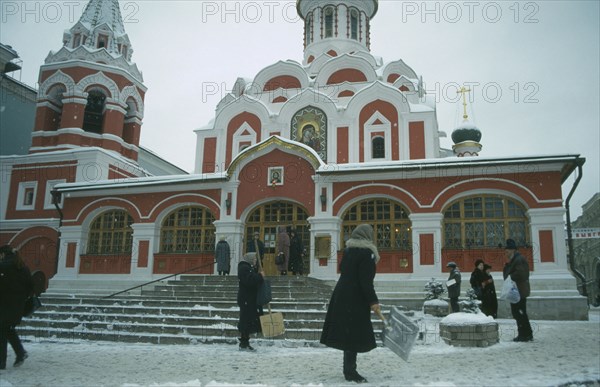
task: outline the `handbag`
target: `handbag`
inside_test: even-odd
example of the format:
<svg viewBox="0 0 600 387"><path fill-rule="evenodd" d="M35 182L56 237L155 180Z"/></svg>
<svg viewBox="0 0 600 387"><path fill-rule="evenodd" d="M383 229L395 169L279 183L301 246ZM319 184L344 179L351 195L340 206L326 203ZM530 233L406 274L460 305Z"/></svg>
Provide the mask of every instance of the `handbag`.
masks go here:
<svg viewBox="0 0 600 387"><path fill-rule="evenodd" d="M499 298L507 301L513 304L517 304L520 300L520 294L516 285L514 281L509 277L507 277L504 282Z"/></svg>
<svg viewBox="0 0 600 387"><path fill-rule="evenodd" d="M284 263L285 261L285 256L283 252L280 252L275 258L275 264L280 265Z"/></svg>
<svg viewBox="0 0 600 387"><path fill-rule="evenodd" d="M26 299L24 306L24 310L23 315L24 317L28 317L32 316L35 311L39 309L42 305L41 301L40 301L39 297L35 296L31 296Z"/></svg>
<svg viewBox="0 0 600 387"><path fill-rule="evenodd" d="M262 306L269 304L272 300L272 292L271 285L270 281L269 281L265 279L262 284L258 289L257 293L257 297L256 301L257 305Z"/></svg>

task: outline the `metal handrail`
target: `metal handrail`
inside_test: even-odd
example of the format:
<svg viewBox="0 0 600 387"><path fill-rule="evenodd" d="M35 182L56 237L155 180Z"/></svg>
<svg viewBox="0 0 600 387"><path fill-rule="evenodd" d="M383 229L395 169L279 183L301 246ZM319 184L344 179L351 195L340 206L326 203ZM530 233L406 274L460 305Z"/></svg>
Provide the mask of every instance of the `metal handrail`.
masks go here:
<svg viewBox="0 0 600 387"><path fill-rule="evenodd" d="M132 287L115 293L109 295L102 298L105 299L110 298L117 295L122 294L141 287L157 282L173 277L203 268L212 265L216 264L216 260L213 262L196 267L189 269L188 270L169 275L158 279L147 282L143 284Z"/></svg>

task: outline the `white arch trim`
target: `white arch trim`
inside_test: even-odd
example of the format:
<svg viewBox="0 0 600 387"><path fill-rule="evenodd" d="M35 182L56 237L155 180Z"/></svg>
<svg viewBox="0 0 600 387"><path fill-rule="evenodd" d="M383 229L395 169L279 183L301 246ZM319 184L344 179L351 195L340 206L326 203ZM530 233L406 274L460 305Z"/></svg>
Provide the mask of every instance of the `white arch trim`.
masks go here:
<svg viewBox="0 0 600 387"><path fill-rule="evenodd" d="M420 208L431 208L435 206L437 202L443 194L452 189L457 188L464 184L480 181L491 181L502 182L510 184L520 188L530 194L536 201L539 204L560 203L562 206L562 200L542 200L537 197L531 190L523 185L507 179L495 178L475 178L455 183L447 187L438 194L433 200L431 205L423 206ZM496 190L504 195L506 195L516 199L520 197L514 194L508 195L509 191ZM465 191L466 195L463 196L469 196L478 191L483 192L479 189L474 190ZM453 195L452 200L456 200L463 192ZM495 190L484 190L488 193ZM522 199L518 200L522 202Z"/></svg>
<svg viewBox="0 0 600 387"><path fill-rule="evenodd" d="M123 105L126 105L127 99L131 97L135 100L137 107L137 112L141 119L143 118L144 112L144 104L142 99L136 87L131 85L125 87L121 93L119 100Z"/></svg>
<svg viewBox="0 0 600 387"><path fill-rule="evenodd" d="M97 72L86 77L81 80L75 87L76 92L84 93L86 89L90 86L95 85L101 85L107 88L111 94L110 97L116 100L120 100L120 94L119 89L116 83L111 79L101 72Z"/></svg>
<svg viewBox="0 0 600 387"><path fill-rule="evenodd" d="M39 88L39 97L43 98L47 96L49 91L51 87L57 84L63 84L66 88L66 93L72 93L75 89L75 81L71 77L59 70L53 74L45 80Z"/></svg>
<svg viewBox="0 0 600 387"><path fill-rule="evenodd" d="M106 197L99 199L95 200L89 203L80 210L75 219L76 222L80 221L83 215L88 208L96 206L99 203L106 201L114 200L118 202L126 203L132 206L136 211L138 218L142 219L141 213L138 207L131 201L116 197ZM96 216L100 213L113 209L118 209L127 211L126 207L119 207L113 204L109 205L101 206L91 211L86 217L82 223L90 223L92 218Z"/></svg>
<svg viewBox="0 0 600 387"><path fill-rule="evenodd" d="M211 198L205 195L190 193L183 193L171 196L164 199L159 202L152 208L147 217L143 217L142 219L150 219L160 206L164 203L173 199L184 196L189 197L196 197L206 199L214 204L219 208L221 208L221 206L218 202ZM189 205L199 205L198 203L186 201L187 202L175 203L164 209L157 217L156 223L161 223L163 218L174 209L177 208Z"/></svg>
<svg viewBox="0 0 600 387"><path fill-rule="evenodd" d="M353 187L342 192L338 197L333 200L332 204L333 206L346 195L356 190L361 189L367 187L382 187L389 188L395 190L401 191L414 200L414 202L418 204L419 208L423 208L418 200L415 196L405 189L395 185L387 184L376 183L374 184L363 184ZM392 197L386 194L382 194L385 196L395 200L402 203L405 207L410 208L403 202L402 202L397 198ZM371 195L363 195L359 197L364 197L373 198L374 196L381 197L382 195L378 194ZM341 208L347 208L346 205ZM354 199L351 203L355 203Z"/></svg>
<svg viewBox="0 0 600 387"><path fill-rule="evenodd" d="M405 202L396 197L394 197L388 194L365 194L359 196L344 204L340 209L337 215L335 214L333 215L339 217L343 221L342 217L345 212L352 206L362 201L367 200L385 198L400 204L408 211L409 207Z"/></svg>

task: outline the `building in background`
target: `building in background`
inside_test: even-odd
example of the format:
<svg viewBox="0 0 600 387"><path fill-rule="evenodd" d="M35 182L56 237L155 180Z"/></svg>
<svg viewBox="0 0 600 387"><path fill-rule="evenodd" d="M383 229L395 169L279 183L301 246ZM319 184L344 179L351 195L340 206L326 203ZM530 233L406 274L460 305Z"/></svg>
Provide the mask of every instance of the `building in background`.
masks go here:
<svg viewBox="0 0 600 387"><path fill-rule="evenodd" d="M382 258L377 267L379 280L410 282L423 286L424 280L441 275L449 260L466 269L481 257L499 273L504 263L503 243L512 237L529 261L534 284L552 284L557 296L551 309L579 316L583 305L567 263L562 185L586 160L575 154L482 157L481 131L469 119L465 103L464 120L452 133L453 150L441 149L435 99L425 94L422 77L400 59L387 62L370 52L370 28L379 1L297 0L297 10L305 24L303 61L284 60L267 66L250 80L241 77L216 107L215 117L197 132L195 173L155 176L141 165L139 141L146 89L137 66L131 60L132 44L125 32L117 0L91 0L79 21L64 35L62 49L49 55L40 71L40 86L31 148L26 156L0 159L11 178L2 199L2 240L21 248L35 266L47 272L53 290L118 290L163 276L188 270L202 274L213 274L215 239L225 235L237 260L256 231L265 243L265 267L268 273L277 273L274 265L278 226L295 228L307 248L305 271L317 279L336 279L344 242L359 223L371 223Z"/></svg>
<svg viewBox="0 0 600 387"><path fill-rule="evenodd" d="M31 145L31 131L33 127L36 107L37 90L19 81L14 75L21 70L21 62L17 53L12 47L0 43L0 128L0 155L24 155L28 153Z"/></svg>
<svg viewBox="0 0 600 387"><path fill-rule="evenodd" d="M585 276L585 287L589 302L595 306L600 306L600 193L596 193L592 198L582 206L582 215L577 218L572 224L572 233L574 249L574 255L575 267ZM578 277L578 287L582 288L582 282Z"/></svg>

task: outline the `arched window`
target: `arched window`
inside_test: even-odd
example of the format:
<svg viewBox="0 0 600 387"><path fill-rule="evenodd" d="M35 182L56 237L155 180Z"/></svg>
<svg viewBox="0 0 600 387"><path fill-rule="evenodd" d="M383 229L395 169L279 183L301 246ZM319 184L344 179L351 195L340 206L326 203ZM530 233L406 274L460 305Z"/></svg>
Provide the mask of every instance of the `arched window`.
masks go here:
<svg viewBox="0 0 600 387"><path fill-rule="evenodd" d="M358 11L354 9L351 10L350 19L351 39L358 40L358 24L359 20L358 16Z"/></svg>
<svg viewBox="0 0 600 387"><path fill-rule="evenodd" d="M47 128L47 130L56 130L60 127L60 123L62 115L63 102L62 101L63 95L66 91L65 85L60 84L56 84L49 89L47 93L47 97L49 101L55 108L53 109L52 126Z"/></svg>
<svg viewBox="0 0 600 387"><path fill-rule="evenodd" d="M374 228L376 243L378 249L385 250L411 250L411 224L408 211L401 205L389 199L370 199L359 202L348 209L343 216L343 222L341 240L345 241L350 238L352 231L359 225L365 223L370 224Z"/></svg>
<svg viewBox="0 0 600 387"><path fill-rule="evenodd" d="M82 130L100 134L102 131L104 109L106 97L104 93L99 90L93 90L88 93L87 103L85 108L83 125Z"/></svg>
<svg viewBox="0 0 600 387"><path fill-rule="evenodd" d="M385 141L383 137L379 136L375 136L372 140L372 158L375 159L380 159L385 158Z"/></svg>
<svg viewBox="0 0 600 387"><path fill-rule="evenodd" d="M94 255L110 255L127 253L131 253L132 245L132 235L133 231L131 227L133 220L131 216L124 210L112 210L103 213L95 218L90 227L88 242L87 254Z"/></svg>
<svg viewBox="0 0 600 387"><path fill-rule="evenodd" d="M206 208L198 206L187 206L176 210L169 214L162 223L160 243L160 252L165 253L191 253L214 252L215 244L215 228L213 224L215 219L211 212Z"/></svg>
<svg viewBox="0 0 600 387"><path fill-rule="evenodd" d="M325 29L325 38L328 38L333 37L333 26L334 12L334 8L332 7L328 7L324 9Z"/></svg>
<svg viewBox="0 0 600 387"><path fill-rule="evenodd" d="M312 43L313 20L312 15L312 14L307 16L305 23L305 42L306 46L307 46Z"/></svg>
<svg viewBox="0 0 600 387"><path fill-rule="evenodd" d="M485 195L461 199L451 204L444 212L444 247L452 249L473 248L496 248L510 238L515 240L518 246L524 246L529 244L528 231L528 223L524 207L514 200L501 196Z"/></svg>

